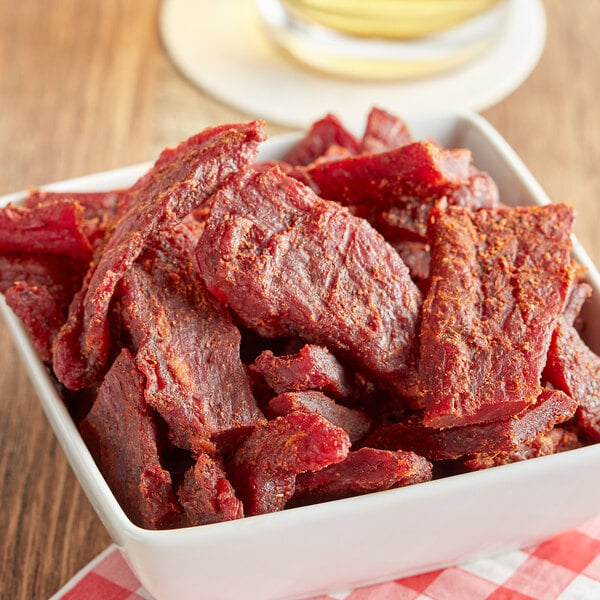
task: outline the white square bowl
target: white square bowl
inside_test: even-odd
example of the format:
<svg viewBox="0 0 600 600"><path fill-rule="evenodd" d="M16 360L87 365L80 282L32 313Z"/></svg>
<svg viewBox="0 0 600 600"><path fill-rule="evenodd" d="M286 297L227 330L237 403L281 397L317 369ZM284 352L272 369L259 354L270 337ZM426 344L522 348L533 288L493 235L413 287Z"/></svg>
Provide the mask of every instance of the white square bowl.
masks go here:
<svg viewBox="0 0 600 600"><path fill-rule="evenodd" d="M558 454L398 489L223 523L166 531L151 531L138 528L124 514L99 471L21 325L2 301L0 308L9 325L51 425L92 505L142 584L158 600L230 600L234 599L261 600L307 597L414 574L534 543L570 528L600 512L600 444ZM495 178L505 204L548 204L548 197L507 143L486 121L477 115L453 114L406 119L416 140L433 137L447 147L467 147L473 152L475 164ZM58 183L46 188L67 191L123 188L134 182L150 166L145 164ZM588 279L595 292L584 313L588 344L598 352L600 347L600 275L577 242L573 254L589 271ZM261 159L279 158L300 136L296 134L267 141L261 152ZM24 198L23 192L0 198L1 205Z"/></svg>

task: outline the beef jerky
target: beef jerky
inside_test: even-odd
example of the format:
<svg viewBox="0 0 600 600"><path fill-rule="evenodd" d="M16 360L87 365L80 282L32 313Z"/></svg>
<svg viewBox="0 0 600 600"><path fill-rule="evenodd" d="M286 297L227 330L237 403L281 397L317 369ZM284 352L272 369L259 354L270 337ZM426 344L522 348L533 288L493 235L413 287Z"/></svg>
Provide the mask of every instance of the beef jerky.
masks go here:
<svg viewBox="0 0 600 600"><path fill-rule="evenodd" d="M263 138L261 122L244 125L208 129L182 143L177 148L164 150L152 169L137 182L124 196L119 207L122 215L92 272L83 302L83 323L81 327L81 353L88 363L80 368L93 372L103 369L110 352L110 335L107 318L110 302L119 281L142 251L148 239L161 227L166 228L184 217L206 201L229 177L254 159L258 144Z"/></svg>
<svg viewBox="0 0 600 600"><path fill-rule="evenodd" d="M544 376L552 385L568 394L579 404L576 416L576 421L585 439L594 442L600 442L600 359L584 342L575 328L565 320L561 320L555 329L547 357L547 361Z"/></svg>
<svg viewBox="0 0 600 600"><path fill-rule="evenodd" d="M291 165L307 165L324 155L330 147L335 146L347 149L353 154L357 153L359 149L359 143L353 135L348 131L344 127L338 119L333 114L328 114L324 118L317 121L313 124L303 139L298 142L291 151L284 156L283 161Z"/></svg>
<svg viewBox="0 0 600 600"><path fill-rule="evenodd" d="M426 410L424 423L433 427L449 427L494 421L516 414L535 402L541 389L539 381L554 328L562 312L573 275L570 256L573 209L562 204L542 207L471 211L456 206L434 213L430 230L431 256L431 283L423 309L420 368Z"/></svg>
<svg viewBox="0 0 600 600"><path fill-rule="evenodd" d="M566 324L575 326L578 317L580 312L588 298L591 296L592 290L591 286L585 282L577 281L573 283L573 284L569 292L566 304L563 312L562 319Z"/></svg>
<svg viewBox="0 0 600 600"><path fill-rule="evenodd" d="M147 529L156 529L170 526L178 516L180 512L172 487L170 474L161 466L158 453L156 429L150 408L145 404L143 397L144 381L136 367L129 351L124 349L113 364L98 391L97 398L88 415L80 425L80 430L99 468L123 509L134 523Z"/></svg>
<svg viewBox="0 0 600 600"><path fill-rule="evenodd" d="M412 138L409 130L405 122L396 116L378 108L373 108L368 115L365 131L361 142L360 153L364 154L381 153L401 146L412 142Z"/></svg>
<svg viewBox="0 0 600 600"><path fill-rule="evenodd" d="M15 252L8 252L0 255L0 292L4 293L10 286L17 282L24 282L31 286L44 286L61 309L66 310L74 295L81 287L87 266L85 263L68 257L41 253Z"/></svg>
<svg viewBox="0 0 600 600"><path fill-rule="evenodd" d="M0 252L41 252L47 254L55 254L67 256L85 262L90 261L92 254L92 248L84 230L84 211L81 206L68 201L58 200L30 208L20 207L9 205L0 210Z"/></svg>
<svg viewBox="0 0 600 600"><path fill-rule="evenodd" d="M346 457L350 446L348 435L341 429L335 426L319 415L302 412L294 412L257 426L254 431L237 450L230 468L231 480L238 495L243 501L245 515L255 515L281 510L294 493L296 476L300 473L318 470L342 460Z"/></svg>
<svg viewBox="0 0 600 600"><path fill-rule="evenodd" d="M194 466L185 473L183 481L177 490L177 497L183 509L183 521L185 525L194 526L243 518L243 506L241 502L235 495L235 491L228 480L221 460L213 458L205 454L201 454Z"/></svg>
<svg viewBox="0 0 600 600"><path fill-rule="evenodd" d="M499 205L499 192L496 183L487 173L480 171L472 165L469 171L469 177L466 184L452 191L448 199L448 205L468 207L476 210L482 208L497 208Z"/></svg>
<svg viewBox="0 0 600 600"><path fill-rule="evenodd" d="M421 290L423 290L421 284L427 282L429 277L430 257L430 248L428 244L422 242L408 241L400 241L391 243L392 247L396 250L408 268L412 279L418 284Z"/></svg>
<svg viewBox="0 0 600 600"><path fill-rule="evenodd" d="M197 452L209 449L210 436L234 429L255 424L263 418L251 392L250 384L240 357L240 333L225 310L209 293L193 268L192 257L196 239L193 230L182 226L155 238L125 275L120 284L122 316L136 352L136 364L146 379L145 400L159 412L168 425L172 442L177 446Z"/></svg>
<svg viewBox="0 0 600 600"><path fill-rule="evenodd" d="M531 441L520 445L515 450L488 454L477 454L467 458L464 462L465 466L472 470L479 470L512 463L574 449L581 446L576 433L559 427L555 427L547 433L542 434Z"/></svg>
<svg viewBox="0 0 600 600"><path fill-rule="evenodd" d="M368 448L362 448L348 454L345 460L316 472L299 474L296 480L296 490L291 505L299 505L340 499L428 481L432 478L432 465L424 458L412 452L392 451Z"/></svg>
<svg viewBox="0 0 600 600"><path fill-rule="evenodd" d="M66 320L65 316L50 292L44 285L31 285L23 281L19 281L10 286L5 292L6 303L21 320L35 348L44 362L50 364L52 360L52 344L56 335Z"/></svg>
<svg viewBox="0 0 600 600"><path fill-rule="evenodd" d="M438 429L424 426L422 413L413 413L403 421L380 427L363 441L364 446L394 450L398 449L411 450L431 460L455 459L467 455L482 453L513 452L521 445L530 442L538 436L547 432L555 425L564 422L572 417L577 407L577 402L562 392L555 390L545 389L540 393L537 403L518 415L485 424L474 424L444 429Z"/></svg>
<svg viewBox="0 0 600 600"><path fill-rule="evenodd" d="M115 190L96 192L70 192L48 191L36 189L31 189L24 201L24 206L28 208L33 208L39 205L60 200L78 204L83 207L85 219L102 218L106 213L115 214L119 200L125 192L125 190Z"/></svg>
<svg viewBox="0 0 600 600"><path fill-rule="evenodd" d="M351 398L356 396L358 392L355 380L351 374L325 346L306 344L296 354L280 356L275 356L271 350L265 350L259 355L251 366L252 370L262 376L269 387L277 394L290 391L319 390L335 398Z"/></svg>
<svg viewBox="0 0 600 600"><path fill-rule="evenodd" d="M199 270L210 291L232 308L245 325L265 337L298 336L307 342L326 346L382 382L402 393L414 393L411 359L422 295L410 279L408 270L394 250L364 220L353 217L339 205L320 199L307 187L274 169L264 172L249 170L242 181L216 195L206 229L199 242L196 255Z"/></svg>
<svg viewBox="0 0 600 600"><path fill-rule="evenodd" d="M363 411L346 407L338 404L320 392L314 391L305 391L303 392L288 392L280 394L269 401L268 408L270 416L274 417L287 415L292 412L299 411L318 414L325 418L334 425L346 431L350 439L351 443L355 443L367 434L371 426L371 420Z"/></svg>

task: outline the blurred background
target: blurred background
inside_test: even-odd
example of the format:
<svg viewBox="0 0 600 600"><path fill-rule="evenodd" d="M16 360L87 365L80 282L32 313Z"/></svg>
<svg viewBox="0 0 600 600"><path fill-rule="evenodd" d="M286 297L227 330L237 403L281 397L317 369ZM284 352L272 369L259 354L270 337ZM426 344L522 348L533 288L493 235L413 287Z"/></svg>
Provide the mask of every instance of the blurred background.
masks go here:
<svg viewBox="0 0 600 600"><path fill-rule="evenodd" d="M89 173L154 159L162 148L176 143L208 125L255 118L220 101L187 80L174 65L162 45L158 24L160 0L20 0L0 0L0 194ZM0 324L0 501L0 556L4 557L0 579L0 598L47 598L111 542L85 498L51 432L4 325ZM543 0L548 26L545 49L535 70L517 90L482 113L511 144L553 200L573 203L579 215L575 231L596 262L600 262L600 168L600 107L600 37L596 34L600 16L600 3L596 0ZM268 121L268 134L274 135L292 130L289 126ZM203 19L211 21L211 3L207 2ZM223 58L216 53L209 59L218 65ZM323 106L323 113L336 110L336 106Z"/></svg>

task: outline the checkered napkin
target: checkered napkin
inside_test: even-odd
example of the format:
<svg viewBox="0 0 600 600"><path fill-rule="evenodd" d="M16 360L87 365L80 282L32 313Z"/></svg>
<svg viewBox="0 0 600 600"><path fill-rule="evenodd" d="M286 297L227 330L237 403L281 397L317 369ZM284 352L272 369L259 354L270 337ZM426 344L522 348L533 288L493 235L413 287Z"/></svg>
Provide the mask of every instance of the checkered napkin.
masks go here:
<svg viewBox="0 0 600 600"><path fill-rule="evenodd" d="M579 527L562 534L537 546L492 557L429 573L341 593L319 597L314 600L454 600L458 598L466 600L588 600L600 598L600 516ZM129 569L115 546L111 546L88 565L50 600L153 600Z"/></svg>

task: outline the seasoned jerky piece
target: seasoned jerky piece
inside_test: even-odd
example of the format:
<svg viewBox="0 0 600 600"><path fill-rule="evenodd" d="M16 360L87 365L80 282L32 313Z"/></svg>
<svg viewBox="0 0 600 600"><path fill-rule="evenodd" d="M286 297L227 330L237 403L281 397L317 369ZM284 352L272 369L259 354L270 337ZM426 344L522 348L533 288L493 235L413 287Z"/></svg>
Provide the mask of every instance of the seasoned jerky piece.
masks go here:
<svg viewBox="0 0 600 600"><path fill-rule="evenodd" d="M238 449L231 464L231 480L239 497L243 500L246 515L255 515L281 510L294 493L296 476L301 472L315 471L342 460L347 456L350 444L348 434L319 415L302 412L294 412L257 426L255 430Z"/></svg>
<svg viewBox="0 0 600 600"><path fill-rule="evenodd" d="M472 165L470 168L468 181L465 185L458 188L453 191L448 199L448 204L450 205L467 207L476 210L482 208L496 208L499 204L499 192L496 183L487 173L480 171Z"/></svg>
<svg viewBox="0 0 600 600"><path fill-rule="evenodd" d="M378 153L387 151L412 142L412 138L406 123L401 119L381 109L374 107L369 113L365 130L361 144L360 153L365 154Z"/></svg>
<svg viewBox="0 0 600 600"><path fill-rule="evenodd" d="M183 481L176 494L183 509L183 520L186 525L194 526L243 518L243 506L241 502L235 495L235 491L228 480L221 460L213 458L205 454L201 454L198 458L196 464L185 473Z"/></svg>
<svg viewBox="0 0 600 600"><path fill-rule="evenodd" d="M296 480L296 491L291 501L292 505L297 505L334 500L429 481L432 476L432 465L424 458L412 452L382 450L369 448L362 448L357 451L350 452L345 460L316 472L299 474Z"/></svg>
<svg viewBox="0 0 600 600"><path fill-rule="evenodd" d="M171 484L171 476L161 466L158 455L156 429L151 412L143 400L144 380L136 367L129 351L124 348L111 367L98 391L97 398L88 415L80 425L80 430L104 477L124 510L134 523L142 527L153 529L169 527L180 511Z"/></svg>
<svg viewBox="0 0 600 600"><path fill-rule="evenodd" d="M5 297L7 303L22 322L42 360L47 363L52 363L52 343L59 330L65 322L66 318L61 309L46 286L29 285L25 282L21 281L15 283L6 290Z"/></svg>
<svg viewBox="0 0 600 600"><path fill-rule="evenodd" d="M585 438L593 442L600 442L600 357L590 350L580 336L576 329L563 319L559 323L554 332L548 353L544 376L552 385L570 395L579 405L576 415L576 421Z"/></svg>
<svg viewBox="0 0 600 600"><path fill-rule="evenodd" d="M326 347L308 344L302 347L298 353L292 355L276 356L269 350L263 351L256 359L250 368L262 376L269 387L278 394L289 391L319 390L336 398L348 398L355 397L358 391L353 376Z"/></svg>
<svg viewBox="0 0 600 600"><path fill-rule="evenodd" d="M414 142L386 152L378 154L354 156L336 161L327 161L308 169L308 174L319 197L338 201L345 205L358 205L367 203L390 205L395 201L401 202L404 197L415 196L421 198L440 197L467 183L471 156L468 150L447 150L428 142Z"/></svg>
<svg viewBox="0 0 600 600"><path fill-rule="evenodd" d="M135 362L146 378L145 400L157 410L168 424L170 437L175 445L196 452L206 449L212 435L257 423L263 416L254 399L246 372L240 358L240 333L225 310L209 293L193 268L192 257L196 241L195 232L183 225L156 238L125 275L120 284L122 317L136 350Z"/></svg>
<svg viewBox="0 0 600 600"><path fill-rule="evenodd" d="M574 326L581 310L586 300L591 296L592 290L591 286L584 282L579 282L575 281L573 284L569 292L562 318L566 324Z"/></svg>
<svg viewBox="0 0 600 600"><path fill-rule="evenodd" d="M348 150L353 154L357 154L359 147L359 143L353 135L347 131L338 119L333 114L328 114L322 119L315 122L304 138L297 143L293 149L284 156L283 161L293 165L307 165L325 154L329 147L336 146L344 148Z"/></svg>
<svg viewBox="0 0 600 600"><path fill-rule="evenodd" d="M61 200L80 204L84 210L84 218L89 219L98 218L103 216L107 213L115 213L119 199L124 195L125 190L116 190L97 192L64 192L48 191L36 189L31 189L23 204L28 208L33 208L41 204Z"/></svg>
<svg viewBox="0 0 600 600"><path fill-rule="evenodd" d="M247 125L214 128L206 130L184 142L176 148L164 150L152 169L145 175L124 195L119 207L122 216L91 275L83 303L83 316L81 348L87 364L81 365L80 370L93 372L102 369L108 358L110 349L110 333L106 321L111 299L118 282L142 251L149 237L160 228L168 226L183 218L207 200L229 177L254 159L258 144L263 138L262 123L255 122Z"/></svg>
<svg viewBox="0 0 600 600"><path fill-rule="evenodd" d="M498 420L518 413L535 402L540 390L540 380L553 330L562 312L573 275L570 256L571 245L570 236L573 219L572 209L564 205L477 211L456 207L434 213L430 230L431 254L431 285L422 311L420 374L425 393L425 424L434 427L450 427Z"/></svg>
<svg viewBox="0 0 600 600"><path fill-rule="evenodd" d="M526 460L537 457L544 456L568 450L574 449L581 446L575 433L556 426L550 432L542 434L530 442L519 445L515 450L507 452L507 451L489 454L477 454L468 458L464 461L464 465L471 470L479 470Z"/></svg>
<svg viewBox="0 0 600 600"><path fill-rule="evenodd" d="M288 392L280 394L269 401L268 410L271 416L283 416L298 411L313 413L321 415L333 424L347 432L351 442L354 443L364 437L368 432L371 426L371 422L368 416L361 410L348 408L338 404L320 392L312 391Z"/></svg>
<svg viewBox="0 0 600 600"><path fill-rule="evenodd" d="M338 204L321 200L312 191L276 169L264 172L249 170L243 180L216 195L205 231L199 242L196 255L199 270L210 291L231 306L246 326L267 337L296 335L310 343L324 345L401 393L414 393L410 355L413 346L421 301L421 294L409 277L408 270L394 250L364 220L353 217Z"/></svg>
<svg viewBox="0 0 600 600"><path fill-rule="evenodd" d="M429 278L430 258L430 245L422 242L408 241L399 241L391 243L392 247L396 250L408 268L412 279L418 283L424 282ZM421 291L423 289L420 285Z"/></svg>
<svg viewBox="0 0 600 600"><path fill-rule="evenodd" d="M398 449L411 450L431 460L455 459L461 456L477 453L494 453L502 451L512 452L522 444L528 443L539 435L547 432L556 424L562 423L572 417L577 407L577 402L562 392L555 390L545 389L540 393L537 403L516 416L484 424L474 424L444 429L436 429L424 426L422 413L414 413L404 421L381 427L368 436L364 442L365 446L394 450Z"/></svg>
<svg viewBox="0 0 600 600"><path fill-rule="evenodd" d="M74 295L81 287L83 278L88 265L69 257L50 254L21 252L8 252L0 255L0 292L4 293L12 284L21 281L31 286L44 286L61 309L66 310Z"/></svg>
<svg viewBox="0 0 600 600"><path fill-rule="evenodd" d="M0 252L40 252L48 254L57 254L67 256L86 262L90 260L92 255L92 249L89 241L84 231L84 211L82 207L69 201L59 200L31 208L27 208L10 205L0 209Z"/></svg>

